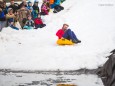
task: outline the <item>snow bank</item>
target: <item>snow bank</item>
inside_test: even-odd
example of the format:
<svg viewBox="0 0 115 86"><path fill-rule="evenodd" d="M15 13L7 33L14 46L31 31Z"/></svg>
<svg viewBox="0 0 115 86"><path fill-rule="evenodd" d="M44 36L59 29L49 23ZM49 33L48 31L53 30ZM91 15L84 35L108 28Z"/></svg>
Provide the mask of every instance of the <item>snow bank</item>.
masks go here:
<svg viewBox="0 0 115 86"><path fill-rule="evenodd" d="M114 7L115 9L115 3L111 0L98 0L94 1L90 0L65 0L67 1L62 4L65 8L65 10L57 14L53 14L52 11L49 16L42 17L44 21L47 25L48 26L42 29L34 30L21 30L17 31L13 30L10 28L4 28L4 29L0 34L0 68L20 69L41 70L55 70L59 69L64 70L76 70L82 68L94 69L101 65L108 59L104 58L109 55L109 53L113 48L114 50L115 42L115 23L114 25L115 19L115 12ZM57 38L55 35L56 31L62 27L63 23L67 23L70 24L70 28L76 33L78 37L82 42L83 43L71 46L58 46L56 43ZM101 5L99 4L104 4L106 3L110 3L114 5L109 6L105 5Z"/></svg>

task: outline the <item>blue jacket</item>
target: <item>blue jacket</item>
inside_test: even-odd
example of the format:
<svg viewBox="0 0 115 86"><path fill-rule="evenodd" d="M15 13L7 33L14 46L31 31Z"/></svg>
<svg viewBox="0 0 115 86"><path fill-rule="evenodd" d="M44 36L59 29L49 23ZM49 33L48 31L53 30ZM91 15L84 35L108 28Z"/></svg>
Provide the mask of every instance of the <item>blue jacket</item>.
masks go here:
<svg viewBox="0 0 115 86"><path fill-rule="evenodd" d="M0 21L5 21L5 15L3 11L1 12L0 13Z"/></svg>
<svg viewBox="0 0 115 86"><path fill-rule="evenodd" d="M58 5L60 5L61 1L62 0L55 0L54 4L50 5L51 8L53 8Z"/></svg>
<svg viewBox="0 0 115 86"><path fill-rule="evenodd" d="M60 5L61 1L62 0L55 0L55 2L54 2L56 5Z"/></svg>
<svg viewBox="0 0 115 86"><path fill-rule="evenodd" d="M27 6L28 11L29 10L32 10L33 12L33 7L29 6Z"/></svg>

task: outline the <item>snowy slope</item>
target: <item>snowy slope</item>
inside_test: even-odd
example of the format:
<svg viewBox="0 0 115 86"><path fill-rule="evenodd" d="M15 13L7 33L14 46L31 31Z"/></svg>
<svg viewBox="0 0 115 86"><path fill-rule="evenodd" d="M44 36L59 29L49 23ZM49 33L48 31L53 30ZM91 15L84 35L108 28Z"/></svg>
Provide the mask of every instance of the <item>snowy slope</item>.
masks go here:
<svg viewBox="0 0 115 86"><path fill-rule="evenodd" d="M24 30L16 31L9 28L4 28L4 29L0 34L0 68L20 69L41 70L55 70L59 69L64 70L74 70L82 68L86 68L91 69L96 68L101 65L108 59L104 58L109 55L109 53L113 48L114 50L115 42L115 23L114 25L115 19L115 1L111 0L65 0L67 1L62 4L65 8L65 10L57 14L53 14L52 11L49 16L42 17L44 21L47 25L48 26L42 29L34 30ZM78 37L82 42L83 43L71 46L58 46L56 43L57 38L55 35L56 31L62 27L63 23L67 23L69 24L71 29L76 33Z"/></svg>

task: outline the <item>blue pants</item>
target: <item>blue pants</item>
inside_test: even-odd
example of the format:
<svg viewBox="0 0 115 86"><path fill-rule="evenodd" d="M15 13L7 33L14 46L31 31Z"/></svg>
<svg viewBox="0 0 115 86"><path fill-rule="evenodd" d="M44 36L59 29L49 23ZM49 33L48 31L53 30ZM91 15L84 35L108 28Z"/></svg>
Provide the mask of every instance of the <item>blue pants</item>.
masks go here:
<svg viewBox="0 0 115 86"><path fill-rule="evenodd" d="M77 42L78 39L74 32L69 29L66 31L65 30L65 34L64 32L63 38L70 40L76 40Z"/></svg>

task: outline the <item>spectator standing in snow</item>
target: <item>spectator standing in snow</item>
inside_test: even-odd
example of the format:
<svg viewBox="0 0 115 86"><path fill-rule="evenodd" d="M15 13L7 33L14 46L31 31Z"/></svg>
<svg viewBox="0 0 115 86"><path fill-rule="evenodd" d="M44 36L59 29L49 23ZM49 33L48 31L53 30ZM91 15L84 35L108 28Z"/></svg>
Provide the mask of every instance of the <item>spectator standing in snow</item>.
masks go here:
<svg viewBox="0 0 115 86"><path fill-rule="evenodd" d="M65 39L72 40L73 43L81 43L80 39L79 41L78 39L74 32L72 31L70 30L72 29L68 29L69 25L67 24L63 24L63 25L62 29L58 30L56 34L57 35L59 39Z"/></svg>
<svg viewBox="0 0 115 86"><path fill-rule="evenodd" d="M46 26L47 25L43 23L41 17L41 15L39 14L37 19L36 17L34 21L35 25L35 29L40 28L42 28Z"/></svg>

